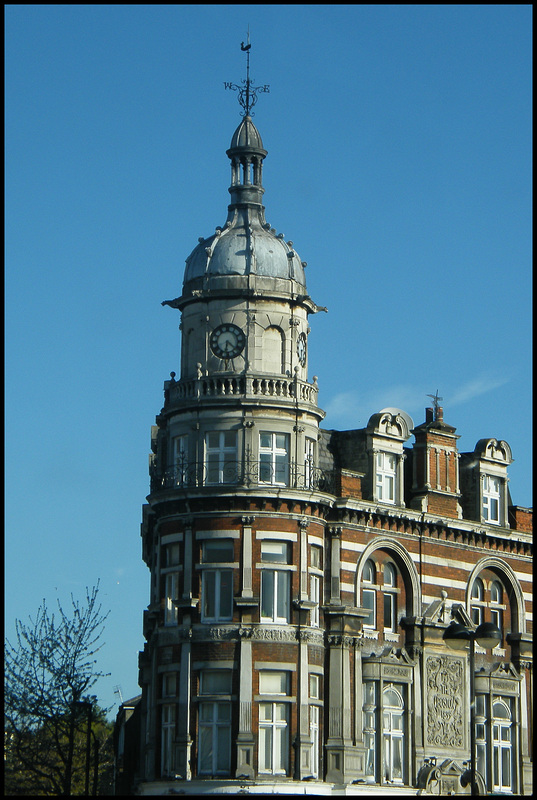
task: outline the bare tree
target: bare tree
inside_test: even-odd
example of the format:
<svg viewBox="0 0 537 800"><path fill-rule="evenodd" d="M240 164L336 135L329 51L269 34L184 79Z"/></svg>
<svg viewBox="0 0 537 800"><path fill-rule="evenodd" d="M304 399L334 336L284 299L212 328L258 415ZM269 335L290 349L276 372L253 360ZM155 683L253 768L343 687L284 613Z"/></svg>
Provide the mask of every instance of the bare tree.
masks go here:
<svg viewBox="0 0 537 800"><path fill-rule="evenodd" d="M82 732L90 721L84 709L96 707L97 698L89 694L99 678L106 675L97 669L96 656L102 646L101 639L108 612L104 613L97 599L98 585L86 591L85 603L80 603L71 595L71 608L67 614L58 600L58 613L49 613L44 599L34 621L30 617L30 625L16 620L16 644L6 643L5 692L5 710L6 780L10 781L13 794L70 795L75 781L79 785L81 768L84 786L85 758L78 751L84 739Z"/></svg>

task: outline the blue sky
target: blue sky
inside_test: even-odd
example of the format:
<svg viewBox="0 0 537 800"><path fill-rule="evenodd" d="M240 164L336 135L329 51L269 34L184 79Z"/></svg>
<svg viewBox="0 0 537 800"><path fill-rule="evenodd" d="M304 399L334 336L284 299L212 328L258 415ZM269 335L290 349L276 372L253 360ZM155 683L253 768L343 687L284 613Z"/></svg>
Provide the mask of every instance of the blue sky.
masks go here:
<svg viewBox="0 0 537 800"><path fill-rule="evenodd" d="M241 114L235 93L224 90L224 81L239 83L246 75L240 44L251 26L251 77L271 91L259 97L254 119L268 151L264 171L266 219L292 242L307 266L308 292L330 312L312 317L309 344L310 381L317 374L326 428L358 428L384 406L400 407L420 424L431 393L441 393L445 420L457 428L460 451L471 451L481 437L504 439L511 445L510 488L514 504L531 506L531 5L12 5L6 7L6 628L34 613L44 597L52 608L57 596L64 604L100 580L102 606L112 609L98 666L112 675L98 687L103 705L114 705L118 684L125 698L137 695L137 653L143 647L142 614L149 597L149 572L141 560L141 506L147 494L150 427L162 405L162 384L172 370L179 373L179 314L160 302L180 294L185 259L202 236L208 236L226 219L230 173L226 150Z"/></svg>

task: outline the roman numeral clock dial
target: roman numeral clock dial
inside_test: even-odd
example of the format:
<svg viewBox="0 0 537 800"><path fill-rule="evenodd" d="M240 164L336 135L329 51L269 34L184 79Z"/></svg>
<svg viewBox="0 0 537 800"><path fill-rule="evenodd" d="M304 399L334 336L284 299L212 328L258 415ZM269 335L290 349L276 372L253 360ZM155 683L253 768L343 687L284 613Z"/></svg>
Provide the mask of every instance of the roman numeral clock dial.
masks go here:
<svg viewBox="0 0 537 800"><path fill-rule="evenodd" d="M215 356L227 362L238 356L243 351L245 344L245 334L238 326L229 323L223 324L214 329L210 336L209 344L211 349Z"/></svg>

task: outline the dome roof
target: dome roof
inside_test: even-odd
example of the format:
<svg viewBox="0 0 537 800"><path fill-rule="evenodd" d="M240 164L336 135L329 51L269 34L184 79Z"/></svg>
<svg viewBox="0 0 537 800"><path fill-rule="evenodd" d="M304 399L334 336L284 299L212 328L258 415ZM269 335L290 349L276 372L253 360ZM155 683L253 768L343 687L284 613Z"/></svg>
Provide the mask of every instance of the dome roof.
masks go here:
<svg viewBox="0 0 537 800"><path fill-rule="evenodd" d="M233 217L223 229L218 228L214 235L206 239L202 239L187 259L184 280L185 287L192 281L213 276L245 276L249 275L293 281L299 284L295 291L305 291L305 277L303 265L291 242L285 242L282 234L278 235L268 224L263 223L256 211L244 208L235 210Z"/></svg>
<svg viewBox="0 0 537 800"><path fill-rule="evenodd" d="M237 149L243 149L245 148L260 151L265 154L261 137L257 129L249 116L245 116L235 131L233 135L228 153L228 155Z"/></svg>
<svg viewBox="0 0 537 800"><path fill-rule="evenodd" d="M233 134L227 154L231 162L231 172L230 201L227 220L224 227L218 227L212 236L199 239L199 243L186 260L183 287L183 298L202 292L224 289L254 290L264 292L274 289L285 294L307 295L303 262L293 248L292 241L285 242L283 234L278 234L265 220L263 203L262 166L266 155L260 134L247 113ZM253 276L259 280L257 287L249 278Z"/></svg>

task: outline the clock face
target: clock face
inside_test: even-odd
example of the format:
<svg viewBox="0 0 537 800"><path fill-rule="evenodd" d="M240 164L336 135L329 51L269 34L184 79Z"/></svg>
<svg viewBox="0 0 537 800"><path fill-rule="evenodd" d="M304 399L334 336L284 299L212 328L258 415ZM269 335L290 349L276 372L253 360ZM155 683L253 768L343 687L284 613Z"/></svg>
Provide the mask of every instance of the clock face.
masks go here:
<svg viewBox="0 0 537 800"><path fill-rule="evenodd" d="M297 342L297 353L299 361L302 367L304 367L306 363L306 351L307 347L306 342L306 336L304 333L300 333Z"/></svg>
<svg viewBox="0 0 537 800"><path fill-rule="evenodd" d="M245 345L245 336L242 330L237 326L233 324L223 324L214 329L210 336L209 342L212 351L218 358L228 360L233 359L241 353Z"/></svg>

